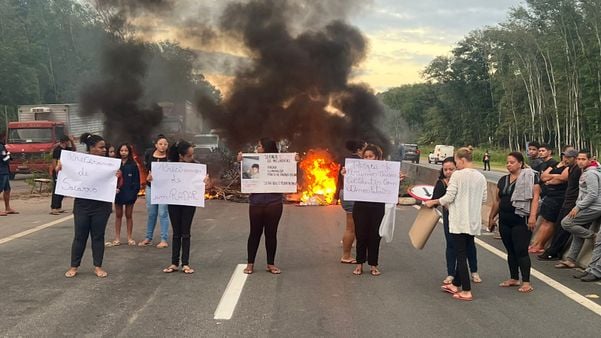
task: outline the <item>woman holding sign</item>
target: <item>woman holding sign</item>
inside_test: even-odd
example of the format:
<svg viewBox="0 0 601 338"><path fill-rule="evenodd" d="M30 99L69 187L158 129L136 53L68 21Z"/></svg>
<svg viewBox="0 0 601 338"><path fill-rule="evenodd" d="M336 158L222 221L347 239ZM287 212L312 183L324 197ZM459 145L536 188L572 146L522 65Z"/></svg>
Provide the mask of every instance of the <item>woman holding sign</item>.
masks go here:
<svg viewBox="0 0 601 338"><path fill-rule="evenodd" d="M254 273L254 265L255 259L260 242L262 234L265 233L265 237L267 256L267 266L266 271L275 274L280 274L281 270L274 265L277 245L277 231L283 208L283 195L280 193L252 193L249 197L249 205L250 233L248 238L247 247L248 261L243 273L250 274ZM256 150L257 153L279 153L276 142L268 138L263 138L257 143ZM242 160L241 152L238 156L238 161Z"/></svg>
<svg viewBox="0 0 601 338"><path fill-rule="evenodd" d="M469 148L460 148L455 155L455 160L457 169L450 178L446 193L439 199L435 199L425 202L425 206L430 208L439 205L449 208L449 230L457 258L457 264L452 284L445 284L441 287L443 291L453 294L453 299L468 301L472 300L470 277L467 262L467 248L470 242L474 242L474 236L479 235L482 227L481 214L482 204L486 202L487 194L487 183L485 177L477 170L473 168L472 153Z"/></svg>
<svg viewBox="0 0 601 338"><path fill-rule="evenodd" d="M146 154L144 162L147 172L148 170L147 181L145 191L145 195L148 217L146 238L137 245L142 246L147 246L152 245L152 241L157 220L157 216L160 224L161 240L157 246L157 248L167 248L168 246L167 239L168 241L169 218L167 205L163 204L151 204L151 184L153 177L152 178L151 166L152 162L167 162L168 139L163 135L159 134L155 142L155 149L152 151Z"/></svg>
<svg viewBox="0 0 601 338"><path fill-rule="evenodd" d="M181 255L182 271L187 274L192 274L195 270L190 267L189 262L190 250L191 226L194 216L196 210L195 206L168 204L168 210L173 232L172 245L172 254L171 265L162 270L165 273L170 273L178 271L180 263L180 253ZM168 155L170 162L176 162L197 163L193 158L194 154L193 146L185 141L179 141L170 148ZM204 178L206 184L209 176Z"/></svg>
<svg viewBox="0 0 601 338"><path fill-rule="evenodd" d="M109 218L112 211L112 203L87 199L75 198L73 207L75 231L71 252L71 268L64 274L68 278L76 277L86 246L88 236L90 236L92 241L91 246L96 277L105 278L109 273L102 269L102 265L104 252L104 239L106 227ZM84 133L80 139L81 143L86 145L87 151L90 155L93 155L106 157L106 148L104 139L101 136ZM59 163L56 170L61 171L61 164Z"/></svg>

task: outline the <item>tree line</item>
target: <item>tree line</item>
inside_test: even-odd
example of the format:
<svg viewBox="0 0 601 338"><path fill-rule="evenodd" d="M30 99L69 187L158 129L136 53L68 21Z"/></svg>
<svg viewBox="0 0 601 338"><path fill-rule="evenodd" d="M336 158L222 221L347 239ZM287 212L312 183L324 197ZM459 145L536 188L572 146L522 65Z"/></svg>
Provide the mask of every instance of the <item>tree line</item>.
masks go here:
<svg viewBox="0 0 601 338"><path fill-rule="evenodd" d="M135 35L135 31L125 36L122 31L116 32L112 25L111 19L103 9L92 6L93 2L70 0L0 0L0 134L3 133L6 120L16 120L17 106L25 104L74 103L79 101L80 90L83 86L96 80L100 75L100 69L102 50L111 41L118 39L125 41ZM207 90L218 98L219 92L205 80L203 76L193 68L197 57L193 51L183 48L176 43L167 41L159 43L144 43L146 61L149 66L144 85L146 101L176 101L185 99L192 100L196 90Z"/></svg>
<svg viewBox="0 0 601 338"><path fill-rule="evenodd" d="M522 150L528 141L534 140L552 145L557 149L568 144L598 152L601 147L601 137L599 130L601 123L601 2L597 0L526 0L524 5L511 9L507 20L496 26L472 31L455 46L449 55L436 57L423 71L424 83L403 86L391 89L378 95L389 108L388 121L403 121L411 129L420 131L417 141L421 143L468 144ZM392 136L401 137L405 129L398 123L386 123Z"/></svg>

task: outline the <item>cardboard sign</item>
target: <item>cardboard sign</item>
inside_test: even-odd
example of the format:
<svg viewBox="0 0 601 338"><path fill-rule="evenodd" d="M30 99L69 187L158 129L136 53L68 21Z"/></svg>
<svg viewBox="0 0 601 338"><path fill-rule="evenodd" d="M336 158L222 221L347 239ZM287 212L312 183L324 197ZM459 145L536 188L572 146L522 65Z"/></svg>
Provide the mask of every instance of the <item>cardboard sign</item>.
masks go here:
<svg viewBox="0 0 601 338"><path fill-rule="evenodd" d="M61 169L58 174L55 193L59 195L114 203L116 193L117 181L116 173L120 169L121 161L120 159L99 156L76 152L63 150L60 157Z"/></svg>
<svg viewBox="0 0 601 338"><path fill-rule="evenodd" d="M295 153L256 153L252 154L243 154L243 158L241 162L241 191L244 193L293 193L297 192L297 165Z"/></svg>
<svg viewBox="0 0 601 338"><path fill-rule="evenodd" d="M204 207L205 203L205 185L204 181L207 175L207 169L206 165L202 164L178 162L152 162L151 167L152 177L151 204L165 204Z"/></svg>
<svg viewBox="0 0 601 338"><path fill-rule="evenodd" d="M345 167L346 173L344 177L344 199L348 201L358 201L388 203L396 204L398 201L398 197L400 181L400 163L395 161L385 161L354 159L347 158L345 162Z"/></svg>
<svg viewBox="0 0 601 338"><path fill-rule="evenodd" d="M429 238L439 221L441 214L437 209L433 208L422 207L418 212L415 220L409 232L409 236L412 244L416 249L423 249Z"/></svg>

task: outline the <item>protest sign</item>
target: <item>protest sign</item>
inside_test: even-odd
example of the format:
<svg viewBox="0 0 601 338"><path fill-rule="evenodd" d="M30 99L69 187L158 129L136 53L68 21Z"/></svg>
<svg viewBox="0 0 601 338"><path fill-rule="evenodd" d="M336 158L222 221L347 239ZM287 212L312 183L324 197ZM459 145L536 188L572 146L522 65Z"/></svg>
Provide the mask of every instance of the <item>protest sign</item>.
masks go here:
<svg viewBox="0 0 601 338"><path fill-rule="evenodd" d="M395 161L384 161L353 159L347 158L345 162L345 167L346 173L344 177L344 199L348 201L358 201L388 203L392 203L397 204L400 178L400 163Z"/></svg>
<svg viewBox="0 0 601 338"><path fill-rule="evenodd" d="M119 170L121 163L120 159L92 155L71 151L63 150L60 157L61 169L58 174L55 193L59 195L108 202L114 202L116 193L117 181L116 172Z"/></svg>
<svg viewBox="0 0 601 338"><path fill-rule="evenodd" d="M297 192L297 166L295 153L259 153L255 154L243 154L243 158L241 164L241 189L243 193L293 193Z"/></svg>
<svg viewBox="0 0 601 338"><path fill-rule="evenodd" d="M204 181L207 174L207 169L206 165L202 164L178 162L152 162L151 167L152 177L151 204L166 204L204 207L205 203L205 185Z"/></svg>

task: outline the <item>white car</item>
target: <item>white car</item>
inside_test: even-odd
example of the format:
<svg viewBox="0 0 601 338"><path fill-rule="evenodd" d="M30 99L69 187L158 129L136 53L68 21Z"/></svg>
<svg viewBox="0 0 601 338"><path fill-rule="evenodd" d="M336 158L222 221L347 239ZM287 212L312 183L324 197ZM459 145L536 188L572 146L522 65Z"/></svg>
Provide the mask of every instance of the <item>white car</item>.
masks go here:
<svg viewBox="0 0 601 338"><path fill-rule="evenodd" d="M434 151L429 154L428 157L428 163L433 163L438 164L439 162L443 162L447 157L451 157L454 156L454 146L446 145L436 145Z"/></svg>

